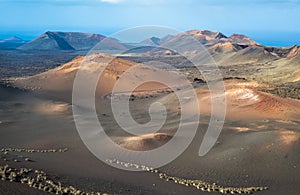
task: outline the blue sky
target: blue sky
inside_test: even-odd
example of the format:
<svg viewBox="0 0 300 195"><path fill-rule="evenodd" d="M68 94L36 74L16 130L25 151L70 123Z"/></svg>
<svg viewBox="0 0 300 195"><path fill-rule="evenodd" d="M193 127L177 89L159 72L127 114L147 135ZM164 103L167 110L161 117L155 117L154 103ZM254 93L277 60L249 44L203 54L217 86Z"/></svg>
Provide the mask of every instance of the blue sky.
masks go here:
<svg viewBox="0 0 300 195"><path fill-rule="evenodd" d="M27 39L30 39L48 30L65 31L78 31L99 33L107 35L122 29L138 26L149 25L159 25L172 27L182 31L194 29L204 29L220 31L228 35L235 33L240 33L245 34L253 38L259 42L269 45L292 45L296 44L300 45L300 27L299 23L300 13L300 0L275 0L271 1L265 0L0 0L0 38L15 34Z"/></svg>

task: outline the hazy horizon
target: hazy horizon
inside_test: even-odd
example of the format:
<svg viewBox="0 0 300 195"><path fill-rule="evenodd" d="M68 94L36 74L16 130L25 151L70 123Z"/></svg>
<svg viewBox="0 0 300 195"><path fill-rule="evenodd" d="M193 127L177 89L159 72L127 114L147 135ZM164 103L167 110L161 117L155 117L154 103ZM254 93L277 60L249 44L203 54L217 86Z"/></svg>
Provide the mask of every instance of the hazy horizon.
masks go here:
<svg viewBox="0 0 300 195"><path fill-rule="evenodd" d="M300 45L300 27L294 18L300 18L300 0L276 0L272 1L262 0L189 0L186 1L172 0L46 0L42 1L32 0L0 0L2 10L0 13L0 40L15 35L19 36L24 39L30 40L47 31L76 31L94 33L99 33L107 36L120 30L138 26L151 25L167 26L182 31L194 29L204 29L208 30L219 31L228 36L234 33L243 34L250 37L263 45L282 46Z"/></svg>
<svg viewBox="0 0 300 195"><path fill-rule="evenodd" d="M272 46L283 47L296 45L300 45L300 32L290 32L286 31L286 32L282 31L282 32L278 31L265 33L266 32L258 32L260 31L254 32L232 31L222 31L215 29L194 28L192 29L183 29L185 30L180 29L182 32L190 30L205 30L218 31L228 36L235 34L242 34L247 36L259 43L266 46ZM87 29L60 28L59 28L47 28L39 30L34 31L26 30L14 30L0 31L0 40L14 36L16 36L28 41L32 40L36 38L40 35L48 31L74 32L92 33L104 35L108 37L121 30L123 30L122 28L116 29L104 29L103 31L99 30ZM144 36L136 41L141 41L152 36L161 37L165 35L159 35L155 34L149 34ZM167 34L169 33L164 33Z"/></svg>

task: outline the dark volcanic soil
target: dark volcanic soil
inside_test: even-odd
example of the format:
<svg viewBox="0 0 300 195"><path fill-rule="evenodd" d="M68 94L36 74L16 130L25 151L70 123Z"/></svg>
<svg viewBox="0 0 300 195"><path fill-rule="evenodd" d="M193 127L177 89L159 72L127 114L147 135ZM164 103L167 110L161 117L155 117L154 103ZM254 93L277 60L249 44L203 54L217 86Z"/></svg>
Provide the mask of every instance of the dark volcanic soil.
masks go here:
<svg viewBox="0 0 300 195"><path fill-rule="evenodd" d="M60 181L64 185L72 185L86 191L97 191L115 194L207 194L192 187L188 187L162 180L157 175L147 172L131 172L119 170L106 165L91 154L81 141L74 124L71 108L67 106L56 109L55 105L67 104L71 102L61 102L39 97L35 94L1 86L0 101L0 148L10 147L39 149L62 148L69 148L66 153L22 153L10 152L6 155L1 154L0 165L8 164L13 167L24 167L42 170L56 181ZM208 123L209 117L202 116L197 135L188 149L177 160L159 169L169 175L191 179L201 179L208 182L215 182L220 185L241 187L254 186L268 186L268 190L256 193L269 195L278 194L298 194L299 189L299 148L299 121L262 120L256 121L227 120L217 144L205 157L197 157L199 146ZM12 183L5 181L0 181L0 194L42 194L44 193L20 184ZM136 98L133 102L136 115L144 113L144 106L151 103L155 98L140 99ZM99 116L105 114L106 119L101 118L111 130L117 127L111 122L109 110L104 107L108 105L108 100L101 103L105 109L100 111ZM23 161L21 155L31 158L33 162ZM165 131L175 124L171 123L165 127ZM17 158L20 162L13 162ZM9 161L4 161L5 157Z"/></svg>

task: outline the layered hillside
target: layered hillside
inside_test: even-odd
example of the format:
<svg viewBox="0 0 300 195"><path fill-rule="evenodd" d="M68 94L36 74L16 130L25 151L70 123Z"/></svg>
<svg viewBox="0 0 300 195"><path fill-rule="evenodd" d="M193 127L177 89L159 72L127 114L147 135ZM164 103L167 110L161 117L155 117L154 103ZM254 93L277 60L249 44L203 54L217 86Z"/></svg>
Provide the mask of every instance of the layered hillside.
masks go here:
<svg viewBox="0 0 300 195"><path fill-rule="evenodd" d="M0 49L14 49L21 46L27 42L28 41L26 41L19 37L16 36L12 36L5 39L1 40L0 41Z"/></svg>
<svg viewBox="0 0 300 195"><path fill-rule="evenodd" d="M97 49L111 49L120 50L127 49L124 45L115 40L107 38L105 36L97 34L93 34L74 32L50 32L48 31L35 39L21 46L19 49L26 50L89 50L96 46L97 44L101 42L101 48Z"/></svg>
<svg viewBox="0 0 300 195"><path fill-rule="evenodd" d="M99 97L112 93L113 87L120 78L123 87L123 91L130 91L136 82L143 80L160 80L160 78L166 78L171 85L178 86L183 84L176 74L141 64L138 64L134 62L118 58L111 55L97 53L99 54L93 54L86 56L80 56L65 64L40 74L24 78L20 78L14 81L14 85L20 88L40 91L50 93L54 96L60 97L64 96L70 98L73 88L74 80L79 69L90 77L89 78L94 76L99 77L96 96ZM148 91L167 88L165 85L157 82L147 82L137 87L136 90ZM99 75L101 70L103 70L101 76ZM125 72L124 78L121 78Z"/></svg>

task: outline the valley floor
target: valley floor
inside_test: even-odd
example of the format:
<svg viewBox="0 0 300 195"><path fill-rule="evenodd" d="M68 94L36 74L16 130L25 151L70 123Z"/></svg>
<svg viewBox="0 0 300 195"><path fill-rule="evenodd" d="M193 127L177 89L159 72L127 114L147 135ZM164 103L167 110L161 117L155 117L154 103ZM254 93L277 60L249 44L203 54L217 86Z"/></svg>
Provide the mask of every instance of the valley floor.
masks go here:
<svg viewBox="0 0 300 195"><path fill-rule="evenodd" d="M15 169L23 167L45 171L54 182L60 182L64 186L74 186L83 191L90 192L94 191L112 194L207 194L192 186L185 186L161 179L156 174L149 172L129 172L110 167L93 156L87 149L81 140L75 127L70 102L46 97L39 94L8 87L0 86L0 148L24 148L40 150L67 148L67 152L59 153L36 152L32 153L10 151L1 153L0 166L7 164ZM183 154L174 161L158 170L169 175L187 179L200 179L209 183L216 183L221 186L244 187L266 186L267 190L255 193L264 195L283 194L298 194L300 178L299 174L300 150L299 144L300 130L300 120L286 118L282 120L278 119L251 119L227 118L222 133L213 149L204 157L197 156L199 147L210 118L204 114L201 118L197 134L193 142ZM101 108L98 113L100 121L108 128L108 132L116 141L125 140L127 136L118 132L116 124L111 120L112 114L108 108L110 100L101 100ZM27 186L28 185L6 181L0 181L0 194L45 194L44 192ZM141 122L147 120L144 110L144 106L163 98L173 98L171 94L159 94L155 96L144 99L137 97L132 103L135 117L140 117ZM172 134L172 130L176 124L176 120L170 120L161 132ZM130 147L135 148L142 142L146 147L148 142L143 143L143 139L132 140ZM24 159L29 157L29 161Z"/></svg>

